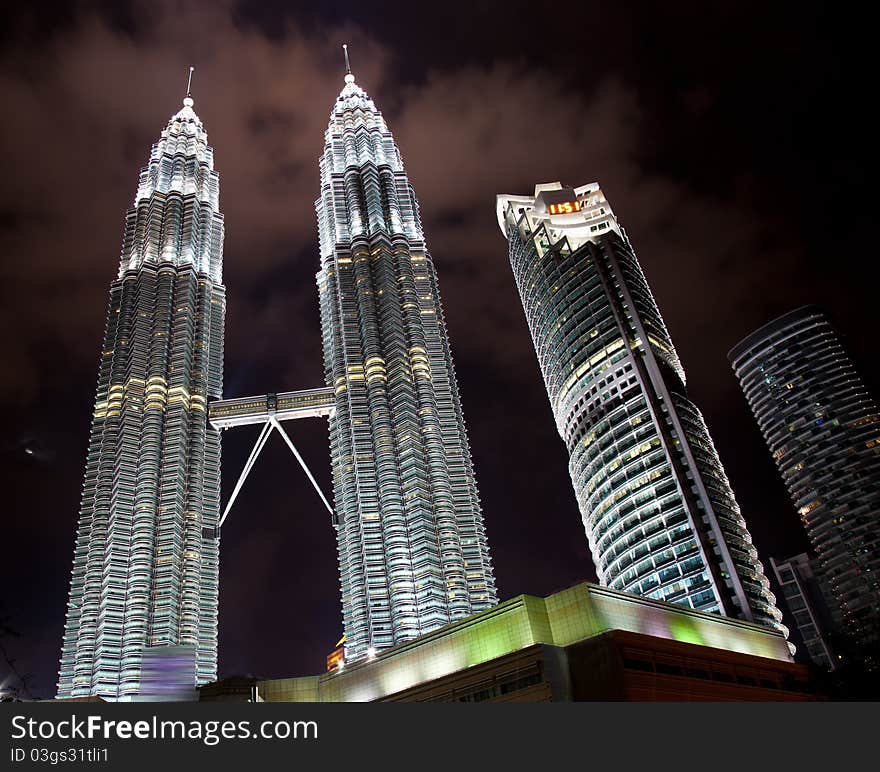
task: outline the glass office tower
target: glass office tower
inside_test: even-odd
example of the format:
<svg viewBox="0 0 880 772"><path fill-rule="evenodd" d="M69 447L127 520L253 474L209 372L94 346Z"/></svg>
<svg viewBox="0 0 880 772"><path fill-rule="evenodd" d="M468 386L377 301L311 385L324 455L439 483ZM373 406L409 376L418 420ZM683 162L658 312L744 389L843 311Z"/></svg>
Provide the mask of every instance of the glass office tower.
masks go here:
<svg viewBox="0 0 880 772"><path fill-rule="evenodd" d="M630 243L597 183L572 189L555 183L536 186L535 196L498 196L497 221L509 243L509 256L559 432L570 454L569 470L600 581L611 588L783 629L781 615L701 413L686 395L684 371Z"/></svg>
<svg viewBox="0 0 880 772"><path fill-rule="evenodd" d="M111 700L128 699L141 692L148 661L161 662L160 650L174 656L176 669L187 659L191 687L217 678L218 542L213 534L220 508L220 435L206 421L206 400L221 396L225 299L222 277L223 217L219 210L219 182L207 136L189 95L155 144L126 221L118 277L112 282L76 541L58 687L58 697L97 695Z"/></svg>
<svg viewBox="0 0 880 772"><path fill-rule="evenodd" d="M345 637L345 662L354 661L495 605L497 600L484 525L433 262L426 248L416 199L394 140L380 112L349 72L331 113L320 164L321 192L316 204L322 265L317 275L327 385L335 388L336 410L330 418L330 438Z"/></svg>
<svg viewBox="0 0 880 772"><path fill-rule="evenodd" d="M880 409L849 358L838 334L820 309L810 305L790 312L756 331L731 350L729 360L815 550L818 568L836 600L844 629L859 647L873 647L872 658L879 667L877 645L880 640Z"/></svg>

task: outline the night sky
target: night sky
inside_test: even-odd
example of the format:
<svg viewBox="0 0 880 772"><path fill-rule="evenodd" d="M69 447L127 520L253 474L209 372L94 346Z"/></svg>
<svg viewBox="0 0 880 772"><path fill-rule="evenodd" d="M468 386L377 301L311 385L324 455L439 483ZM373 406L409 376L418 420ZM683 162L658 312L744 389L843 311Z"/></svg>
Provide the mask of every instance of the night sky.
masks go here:
<svg viewBox="0 0 880 772"><path fill-rule="evenodd" d="M868 163L876 130L870 115L876 65L867 25L838 5L680 2L648 3L409 3L153 2L16 4L0 34L0 170L0 382L4 516L0 542L0 620L21 635L2 639L36 696L54 696L83 470L110 282L117 268L124 218L151 147L184 95L188 65L195 65L193 96L215 152L226 224L224 259L228 297L225 391L227 397L323 386L316 286L318 162L329 111L343 83L342 42L349 43L356 78L381 108L402 151L439 277L500 596L546 594L595 576L572 487L494 211L496 193L530 194L537 182L600 183L636 250L687 372L690 395L704 413L764 564L807 548L803 532L726 360L728 349L764 322L807 302L829 310L875 394L880 377L876 354L878 265L870 232ZM319 672L342 631L334 533L327 513L279 436L268 444L224 527L221 545L220 675L300 676ZM312 419L286 425L325 491L331 491L326 420ZM223 435L224 503L259 431L247 426Z"/></svg>

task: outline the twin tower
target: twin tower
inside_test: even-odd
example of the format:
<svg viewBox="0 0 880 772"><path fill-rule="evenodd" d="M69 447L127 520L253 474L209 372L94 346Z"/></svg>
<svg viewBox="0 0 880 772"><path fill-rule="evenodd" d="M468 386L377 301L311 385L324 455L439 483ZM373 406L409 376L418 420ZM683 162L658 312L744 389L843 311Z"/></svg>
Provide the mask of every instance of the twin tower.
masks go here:
<svg viewBox="0 0 880 772"><path fill-rule="evenodd" d="M316 204L320 249L318 284L326 387L244 400L222 400L225 294L222 272L224 225L212 149L189 94L154 146L126 221L120 266L111 291L76 542L57 696L98 695L111 700L136 699L150 679L151 651L185 651L190 685L216 680L220 525L220 428L265 421L259 444L284 416L325 415L329 418L334 505L347 661L351 663L493 606L498 600L433 260L427 250L416 201L399 150L381 114L350 72L331 112L320 163L321 188ZM573 477L593 553L605 584L684 604L778 627L779 614L701 418L683 394L684 376L636 260L596 186L570 191L554 186L534 199L499 198L499 221L511 243L511 257L561 433L570 447ZM550 226L579 235L561 246ZM593 220L581 209L596 203Z"/></svg>

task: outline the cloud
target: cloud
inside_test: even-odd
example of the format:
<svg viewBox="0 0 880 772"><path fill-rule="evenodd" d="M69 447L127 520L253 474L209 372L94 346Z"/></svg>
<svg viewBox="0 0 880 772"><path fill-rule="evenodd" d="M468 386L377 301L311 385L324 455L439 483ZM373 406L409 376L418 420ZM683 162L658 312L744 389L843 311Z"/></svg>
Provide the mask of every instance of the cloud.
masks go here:
<svg viewBox="0 0 880 772"><path fill-rule="evenodd" d="M310 250L315 239L313 201L318 185L317 159L329 110L341 84L338 40L358 39L365 77L378 79L387 55L380 47L352 28L313 32L308 38L292 27L278 40L270 40L256 30L237 25L227 4L204 5L159 3L149 15L150 24L135 38L112 28L97 16L86 16L43 49L23 47L7 51L0 62L0 83L11 118L0 125L0 152L6 174L0 190L0 241L3 308L0 317L9 366L0 379L0 397L23 404L36 398L32 351L52 340L66 349L76 365L93 368L100 343L107 288L115 271L125 212L136 190L137 176L169 116L178 110L188 64L194 61L196 108L206 125L221 175L221 207L227 220L226 278L241 296L302 249ZM274 314L246 308L258 325ZM263 337L278 329L263 327L256 332ZM231 303L231 321L242 320ZM299 281L303 289L314 291L307 281Z"/></svg>
<svg viewBox="0 0 880 772"><path fill-rule="evenodd" d="M598 179L632 235L675 333L688 336L694 309L714 308L718 272L729 275L723 292L738 291L744 301L753 286L735 268L754 257L759 229L751 215L693 196L667 178L646 178L639 170L638 151L644 138L635 94L611 78L594 84L589 97L566 88L551 72L510 62L431 73L423 82L400 87L389 64L393 53L353 27L300 29L292 25L272 37L235 21L230 5L157 4L141 20L137 37L114 29L97 16L85 15L46 49L9 50L0 64L0 81L12 119L0 126L1 157L8 174L0 192L3 307L0 316L9 366L0 380L0 396L21 404L34 399L41 374L32 354L50 342L65 349L74 368L89 372L96 362L108 284L114 273L124 217L150 146L179 102L188 63L195 62L195 105L206 125L221 176L221 206L227 222L225 261L229 297L229 364L244 359L258 367L285 357L308 373L285 372L285 382L320 379L320 347L303 335L291 347L288 332L294 327L317 337L315 228L313 203L318 187L317 160L330 107L341 85L340 40L356 41L358 79L385 109L419 196L428 240L436 261L452 330L460 330L463 320L480 319L485 333L453 344L462 356L492 357L505 366L533 361L506 259L506 245L494 221L494 198L498 192L529 193L536 182L559 180L575 185ZM680 289L696 285L705 290L693 298Z"/></svg>

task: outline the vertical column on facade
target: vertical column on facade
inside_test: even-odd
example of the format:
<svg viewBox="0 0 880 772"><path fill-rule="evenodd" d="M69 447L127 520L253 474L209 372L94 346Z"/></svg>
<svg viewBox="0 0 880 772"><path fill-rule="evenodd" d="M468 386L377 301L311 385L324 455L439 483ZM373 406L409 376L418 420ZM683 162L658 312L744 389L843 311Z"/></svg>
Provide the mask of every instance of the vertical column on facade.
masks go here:
<svg viewBox="0 0 880 772"><path fill-rule="evenodd" d="M439 401L445 451L453 497L457 530L468 605L460 604L469 614L487 607L489 598L494 597L495 589L484 524L465 424L444 314L440 298L438 278L431 257L427 256L425 282L417 287L423 312L432 310L436 322L443 359L448 363L445 373L444 399Z"/></svg>
<svg viewBox="0 0 880 772"><path fill-rule="evenodd" d="M121 445L121 429L123 410L124 386L130 367L129 354L136 331L135 322L137 316L138 290L136 274L132 273L123 277L119 284L120 303L113 358L107 390L106 419L101 449L101 460L98 471L95 499L95 514L93 518L87 570L85 606L90 609L89 616L80 633L81 673L80 694L88 694L97 687L102 653L97 644L105 563L110 529L110 516L114 495L117 460ZM108 688L114 694L118 685L115 680Z"/></svg>
<svg viewBox="0 0 880 772"><path fill-rule="evenodd" d="M418 424L406 354L407 341L399 294L400 270L385 232L381 230L371 239L370 263L373 288L371 297L378 313L380 344L373 357L368 356L366 363L366 382L381 384L387 402L389 426L386 454L387 474L394 477L397 500L393 519L385 521L384 511L386 560L392 604L394 644L417 636L421 630L417 604L418 590L417 566L423 546L424 533L419 524L430 504L420 481L424 482L424 459L412 440L418 435ZM370 193L375 200L374 209L380 205L381 195L373 170ZM371 212L371 226L381 224L375 221L378 214Z"/></svg>
<svg viewBox="0 0 880 772"><path fill-rule="evenodd" d="M205 510L205 465L192 462L187 478L184 507L181 514L182 560L180 583L179 614L178 628L175 632L179 644L198 648L199 606L211 602L201 597L202 533L202 514ZM188 439L187 457L192 460L206 457L208 428L206 417L208 392L207 381L211 363L211 282L204 274L192 275L190 281L196 282L195 307L186 310L186 314L193 328L194 341L191 384L189 398L185 404L189 411L191 423ZM197 670L200 663L197 651Z"/></svg>
<svg viewBox="0 0 880 772"><path fill-rule="evenodd" d="M220 467L221 438L218 430L207 424L206 429L203 501L201 513L193 512L196 531L193 542L200 545L201 555L199 566L199 597L197 627L197 674L199 682L207 682L217 679L217 663L219 595L219 539L214 536L219 521L221 504L220 497L221 486ZM210 291L210 325L208 347L210 358L208 366L207 392L208 398L221 398L223 390L224 326L226 302L223 285L212 284Z"/></svg>
<svg viewBox="0 0 880 772"><path fill-rule="evenodd" d="M367 572L360 515L361 506L377 508L376 493L365 485L359 485L356 470L356 456L362 448L372 457L368 409L366 403L365 384L359 372L348 373L347 361L363 361L361 349L355 286L351 253L347 250L340 253L334 282L336 295L332 304L338 332L337 350L329 352L329 357L334 363L334 373L337 384L337 408L334 425L339 451L339 466L343 489L343 510L339 522L339 549L345 555L341 565L346 567L342 585L348 584L347 591L343 585L343 605L352 621L351 627L347 627L347 644L353 648L362 647L365 651L369 637L369 624L367 590Z"/></svg>
<svg viewBox="0 0 880 772"><path fill-rule="evenodd" d="M426 409L424 376L427 362L419 327L411 312L417 297L409 246L405 238L395 235L388 238L383 234L375 247L376 284L383 289L378 299L395 437L395 447L405 505L403 527L400 538L408 541L409 562L406 573L406 612L409 618L409 628L401 640L417 635L426 621L430 624L442 624L449 620L444 608L446 591L443 577L432 571L430 566L440 564L441 558L436 524L432 516L434 500L429 482L429 458L422 440L421 412ZM394 233L398 232L401 217L394 172L384 164L379 170L381 184L376 193L382 209L382 226Z"/></svg>
<svg viewBox="0 0 880 772"><path fill-rule="evenodd" d="M371 428L371 448L363 444L356 448L356 463L366 479L374 478L376 489L369 492L369 507L366 500L361 500L361 516L364 542L367 607L372 641L390 644L405 622L393 610L396 599L389 595L388 578L388 543L390 535L402 522L402 500L393 450L394 442L385 381L376 377L367 377L367 370L380 373L383 361L379 327L372 287L370 245L365 237L355 236L352 242L353 271L360 337L360 357L347 359L351 375L365 394L368 419Z"/></svg>
<svg viewBox="0 0 880 772"><path fill-rule="evenodd" d="M135 515L137 464L140 447L145 376L151 333L151 312L156 300L155 276L149 272L132 278L127 288L131 293L134 306L132 324L125 341L120 341L120 353L123 365L110 387L118 396L121 413L113 473L108 523L107 541L101 590L101 611L99 615L96 642L96 682L103 688L120 691L123 683L123 660L116 654L127 643L125 621L128 583L141 567L136 562L132 564L132 532ZM149 577L149 560L145 570Z"/></svg>
<svg viewBox="0 0 880 772"><path fill-rule="evenodd" d="M140 442L133 457L137 461L136 482L131 489L134 495L131 548L129 559L128 593L122 639L120 688L135 691L139 685L141 654L148 637L157 503L157 490L161 460L166 388L164 378L170 329L173 280L167 271L156 271L155 266L145 266L138 272L135 285L141 292L148 286L152 287L147 307L138 312L151 321L150 329L146 331L144 364L134 372L129 369L128 383L137 388L137 393L130 391L141 410Z"/></svg>
<svg viewBox="0 0 880 772"><path fill-rule="evenodd" d="M389 361L399 392L396 400L399 437L398 450L400 462L407 465L401 472L405 477L414 594L418 607L421 622L429 625L445 623L449 619L445 609L446 584L442 564L442 549L440 544L441 520L436 516L444 510L444 496L442 488L437 487L438 446L429 442L430 427L436 423L436 408L431 391L430 374L424 363L426 343L419 320L410 248L404 238L395 235L385 248L383 285L386 293L382 300L387 329L394 327L400 347L390 350L394 360Z"/></svg>
<svg viewBox="0 0 880 772"><path fill-rule="evenodd" d="M451 361L444 337L433 288L435 284L434 268L422 242L407 245L406 275L410 283L404 306L413 353L413 377L419 398L421 431L428 459L430 485L432 490L445 597L445 619L454 619L469 614L471 609L449 464L450 430L457 434L458 425L451 411ZM427 357L427 368L418 364L422 357Z"/></svg>
<svg viewBox="0 0 880 772"><path fill-rule="evenodd" d="M188 443L191 426L189 400L193 386L192 372L195 337L193 313L174 312L167 371L168 387L159 489L159 505L156 524L153 596L148 646L178 644L180 583L183 567L183 524L188 468ZM195 309L197 285L191 268L175 272L170 266L166 269L173 288L175 308Z"/></svg>
<svg viewBox="0 0 880 772"><path fill-rule="evenodd" d="M62 648L60 687L73 693L81 689L87 691L91 683L94 646L94 631L97 620L97 597L89 590L89 576L95 573L98 553L94 543L102 540L101 534L103 527L96 522L101 519L99 488L101 469L100 464L103 454L108 425L107 415L110 383L112 376L123 287L121 282L115 281L111 286L109 306L99 370L95 408L89 441L82 501L76 539L68 611Z"/></svg>
<svg viewBox="0 0 880 772"><path fill-rule="evenodd" d="M395 643L419 634L420 628L418 611L421 594L417 572L426 538L430 539L430 526L426 527L425 518L431 507L430 498L425 487L426 463L419 441L419 427L416 404L412 390L412 376L408 366L407 347L408 343L397 291L401 269L391 246L384 234L372 240L371 260L382 341L382 359L368 365L367 380L386 381L392 432L393 456L399 465L396 471L401 499L400 513L389 532L388 548L389 586L392 597L397 596L394 611L399 620L395 624Z"/></svg>

